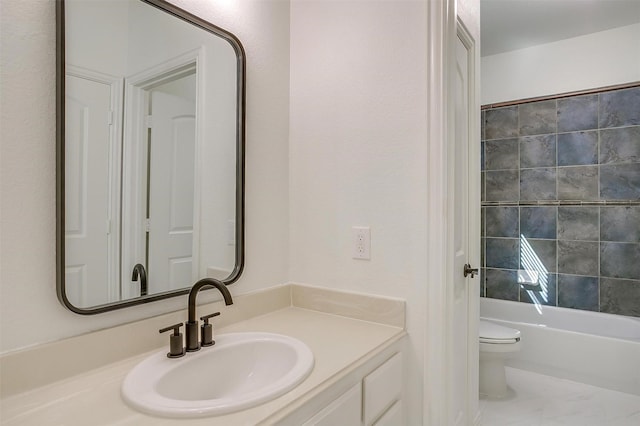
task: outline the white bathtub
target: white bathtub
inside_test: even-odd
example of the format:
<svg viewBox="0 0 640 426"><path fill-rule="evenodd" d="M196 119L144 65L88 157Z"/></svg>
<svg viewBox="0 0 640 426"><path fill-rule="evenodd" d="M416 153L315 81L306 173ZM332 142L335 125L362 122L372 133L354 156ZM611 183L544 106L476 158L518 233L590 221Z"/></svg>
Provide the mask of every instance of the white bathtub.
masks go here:
<svg viewBox="0 0 640 426"><path fill-rule="evenodd" d="M630 317L562 308L543 306L485 298L481 298L480 306L481 318L520 330L522 346L521 351L512 356L505 364L513 367L629 393L640 395L640 319Z"/></svg>

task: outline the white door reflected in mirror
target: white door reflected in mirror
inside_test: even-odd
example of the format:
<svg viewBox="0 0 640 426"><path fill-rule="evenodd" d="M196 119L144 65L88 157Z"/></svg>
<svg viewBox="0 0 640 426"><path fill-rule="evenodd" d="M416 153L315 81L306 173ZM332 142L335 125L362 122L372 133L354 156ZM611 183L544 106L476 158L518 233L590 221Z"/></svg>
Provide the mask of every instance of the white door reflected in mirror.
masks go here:
<svg viewBox="0 0 640 426"><path fill-rule="evenodd" d="M119 275L114 250L117 243L117 227L115 223L118 207L113 204L118 202L110 195L115 183L113 175L119 172L111 170L115 135L115 124L111 117L111 105L115 101L117 90L122 88L117 79L106 76L99 78L94 74L69 72L66 79L66 135L65 154L66 162L65 173L66 195L65 209L66 255L67 259L66 278L68 292L77 306L90 306L118 300L118 289L113 284Z"/></svg>
<svg viewBox="0 0 640 426"><path fill-rule="evenodd" d="M195 115L196 111L195 92L195 74L191 74L153 89L150 94L151 118L148 151L148 226L146 234L148 239L147 262L149 266L149 281L154 292L166 291L187 287L193 283L197 271L193 271L193 227L195 140Z"/></svg>

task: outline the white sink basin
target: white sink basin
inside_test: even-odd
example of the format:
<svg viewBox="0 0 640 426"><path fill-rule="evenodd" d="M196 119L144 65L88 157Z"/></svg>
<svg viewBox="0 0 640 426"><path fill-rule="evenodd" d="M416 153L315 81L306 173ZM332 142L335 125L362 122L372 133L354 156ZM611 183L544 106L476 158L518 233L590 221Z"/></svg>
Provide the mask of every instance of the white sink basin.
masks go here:
<svg viewBox="0 0 640 426"><path fill-rule="evenodd" d="M124 401L133 408L145 413L166 417L202 417L220 415L252 407L273 399L289 391L298 385L310 374L314 363L313 354L306 344L296 339L283 335L257 332L253 333L231 333L216 336L216 344L176 359L168 359L164 350L145 359L133 368L123 382L122 393Z"/></svg>

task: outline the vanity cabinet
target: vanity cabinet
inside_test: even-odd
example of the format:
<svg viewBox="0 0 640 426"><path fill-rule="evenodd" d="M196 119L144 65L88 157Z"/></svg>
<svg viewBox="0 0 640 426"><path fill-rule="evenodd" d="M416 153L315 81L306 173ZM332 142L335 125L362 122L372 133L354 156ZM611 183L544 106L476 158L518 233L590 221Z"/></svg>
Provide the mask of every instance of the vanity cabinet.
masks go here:
<svg viewBox="0 0 640 426"><path fill-rule="evenodd" d="M333 426L337 425L348 426L361 426L362 398L362 383L358 383L335 400L309 420L302 426Z"/></svg>
<svg viewBox="0 0 640 426"><path fill-rule="evenodd" d="M365 377L363 381L363 419L366 426L377 424L376 421L401 398L403 376L402 371L402 362L401 353L397 353Z"/></svg>
<svg viewBox="0 0 640 426"><path fill-rule="evenodd" d="M398 399L374 424L374 426L396 426L404 424L403 421L403 416L402 401Z"/></svg>
<svg viewBox="0 0 640 426"><path fill-rule="evenodd" d="M0 400L1 422L17 426L31 426L51 423L51 419L58 419L60 424L89 424L97 426L124 425L148 426L188 424L194 426L262 425L293 426L309 425L348 426L400 426L414 407L407 391L407 356L410 352L408 335L404 329L404 304L396 301L359 295L349 303L350 294L289 285L235 297L236 311L229 309L224 316L233 320L217 329L219 340L224 334L265 332L279 334L297 339L307 344L314 354L314 367L310 375L294 389L272 400L247 409L218 416L189 419L162 419L141 413L126 405L122 398L123 380L135 366L162 346L162 354L166 353L166 340L156 331L161 327L183 320L185 312L180 311L26 350L0 356L1 377L3 396ZM135 343L115 351L101 342L122 341ZM219 310L221 302L203 306L203 311ZM345 306L352 306L352 317L336 314L345 310ZM326 300L335 300L335 308L327 309ZM364 307L370 307L368 316L362 319ZM289 306L293 301L301 301L307 304ZM257 315L256 306L268 311ZM47 358L46 365L37 362Z"/></svg>
<svg viewBox="0 0 640 426"><path fill-rule="evenodd" d="M392 426L402 425L403 415L402 403L403 371L402 354L397 352L389 358L359 378L358 382L339 396L316 414L312 418L305 422L304 426Z"/></svg>

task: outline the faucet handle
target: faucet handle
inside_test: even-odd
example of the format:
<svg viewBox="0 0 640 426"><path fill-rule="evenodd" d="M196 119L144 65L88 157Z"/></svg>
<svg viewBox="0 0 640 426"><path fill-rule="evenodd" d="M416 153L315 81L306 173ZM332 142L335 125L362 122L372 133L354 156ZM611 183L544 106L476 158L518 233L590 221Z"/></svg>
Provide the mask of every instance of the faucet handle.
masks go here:
<svg viewBox="0 0 640 426"><path fill-rule="evenodd" d="M163 333L168 331L173 330L173 335L170 336L170 350L167 354L167 357L172 358L177 358L183 356L185 352L183 345L183 341L182 334L179 330L183 325L183 323L178 323L165 328L159 330L159 333Z"/></svg>
<svg viewBox="0 0 640 426"><path fill-rule="evenodd" d="M200 317L200 319L204 321L205 324L209 324L209 319L213 317L221 315L220 314L220 312L216 312L214 313Z"/></svg>
<svg viewBox="0 0 640 426"><path fill-rule="evenodd" d="M201 346L211 346L215 344L215 342L213 339L213 328L209 321L210 318L221 315L219 311L211 314L200 317L200 319L205 322L201 326Z"/></svg>

